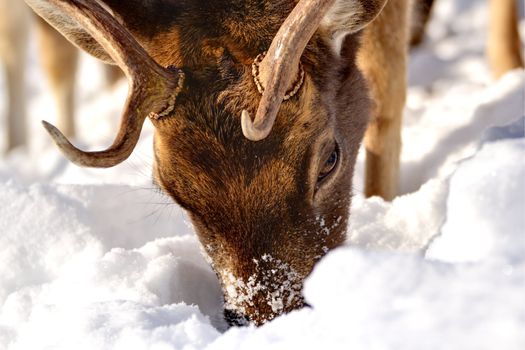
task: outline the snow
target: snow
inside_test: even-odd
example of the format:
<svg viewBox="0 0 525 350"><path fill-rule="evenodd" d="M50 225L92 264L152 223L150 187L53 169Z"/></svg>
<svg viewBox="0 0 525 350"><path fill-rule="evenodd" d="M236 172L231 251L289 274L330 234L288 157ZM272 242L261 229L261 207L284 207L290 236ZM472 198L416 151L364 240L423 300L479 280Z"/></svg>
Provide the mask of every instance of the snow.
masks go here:
<svg viewBox="0 0 525 350"><path fill-rule="evenodd" d="M364 199L360 192L363 182L363 156L358 161L355 179L356 189L348 234L348 245L326 255L305 283L304 296L311 306L276 319L259 328L245 327L228 329L222 318L223 297L216 277L206 261L185 213L150 185L152 130L149 124L132 159L111 170L78 169L63 159L42 129L37 119L53 120L53 105L40 78L32 47L29 88L33 96L29 108L32 139L29 150L19 149L0 162L0 349L321 349L525 349L525 99L525 72L514 70L495 83L491 80L484 57L486 0L439 0L429 30L429 41L411 54L410 86L403 131L401 196L389 203L377 198ZM77 141L81 147L100 148L109 145L126 92L125 83L105 93L99 66L85 57L80 74L79 119L82 132ZM0 97L0 129L4 124L5 100ZM0 76L0 96L5 96L5 86Z"/></svg>

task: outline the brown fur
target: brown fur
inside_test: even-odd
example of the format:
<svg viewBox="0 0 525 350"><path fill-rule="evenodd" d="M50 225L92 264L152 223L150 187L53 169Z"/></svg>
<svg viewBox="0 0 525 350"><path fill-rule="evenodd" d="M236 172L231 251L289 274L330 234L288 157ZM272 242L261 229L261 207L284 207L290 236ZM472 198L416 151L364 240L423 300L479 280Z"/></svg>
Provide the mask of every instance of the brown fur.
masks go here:
<svg viewBox="0 0 525 350"><path fill-rule="evenodd" d="M171 11L173 19L154 28L145 29L134 9L114 5L113 9L160 64L181 66L186 74L186 81L172 117L155 122L155 181L178 203L189 212L200 239L224 287L227 309L257 324L261 324L281 313L302 305L301 289L303 280L311 271L316 261L326 253L344 242L348 216L353 168L361 139L367 124L370 104L364 81L355 64L360 35L346 38L343 56L333 54L321 30L310 43L301 59L308 77L299 94L283 105L273 131L265 141L257 142L248 141L242 133L239 121L241 109L255 112L260 96L253 81L250 65L258 54L267 49L280 25L294 5L288 1L230 1L226 8L220 0L207 4L210 14L190 1L178 3ZM335 139L340 144L341 158L338 170L321 186L316 185L318 171L333 149ZM246 300L238 301L233 295L249 294L250 283L256 292ZM232 295L230 277L242 283ZM288 289L280 290L277 285L291 283ZM266 271L277 271L270 281ZM194 16L206 18L201 24ZM147 14L148 7L137 10ZM126 15L134 21L127 23Z"/></svg>
<svg viewBox="0 0 525 350"><path fill-rule="evenodd" d="M366 156L365 193L368 196L378 195L387 200L393 199L397 194L399 175L399 159L401 147L401 131L402 115L406 98L408 41L409 37L411 0L389 1L382 13L365 31L359 58L359 66L369 81L372 95L375 102L372 118L365 137Z"/></svg>
<svg viewBox="0 0 525 350"><path fill-rule="evenodd" d="M390 1L378 18L362 32L347 36L340 52L334 52L332 28L320 27L300 59L306 73L305 83L298 94L282 104L277 120L269 137L259 142L248 141L242 133L240 122L241 111L245 109L254 114L261 98L251 74L251 64L257 55L268 49L274 35L297 1L233 0L148 0L106 0L106 4L160 65L181 67L187 77L170 116L153 121L156 130L154 176L155 182L190 214L199 238L223 286L227 313L232 323L241 323L244 319L260 325L282 313L304 305L300 292L304 278L311 272L315 263L330 250L344 243L352 190L352 176L357 153L370 118L370 125L366 134L367 162L366 194L394 198L397 189L401 119L406 93L406 62L412 4L410 0ZM63 13L41 5L44 0L30 0L38 11L78 45L99 58L108 59L107 53ZM320 171L337 144L339 151L339 162L333 173L319 182ZM361 8L368 9L370 2L364 1Z"/></svg>
<svg viewBox="0 0 525 350"><path fill-rule="evenodd" d="M516 0L489 0L490 22L487 46L487 54L494 78L498 78L508 71L520 67L524 67L522 52L522 45L519 34L517 25L518 21L517 6Z"/></svg>
<svg viewBox="0 0 525 350"><path fill-rule="evenodd" d="M347 59L356 54L350 50L344 60L330 55L326 47L316 47L314 51L325 52L321 57L307 53L304 58L305 68L310 74L300 95L282 107L279 118L270 137L263 142L255 143L246 139L241 132L238 118L240 109L256 110L259 97L249 70L237 61L224 46L224 53L207 72L196 75L187 74L187 88L178 98L175 116L156 123L155 153L156 157L155 176L157 183L190 213L200 239L227 291L229 286L224 274L226 270L239 280L248 281L251 276L256 276L254 283L267 284L261 271L278 270L283 276L276 276L272 283L285 283L285 274L292 274L298 290L318 259L344 241L351 188L351 175L359 143L367 122L368 98L363 92L365 85L359 73ZM240 308L251 321L260 324L281 312L285 312L302 304L299 293L278 312L274 312L268 302L268 296L262 292ZM329 154L334 137L341 143L343 159L333 183L316 191L315 184L319 167ZM334 68L317 77L314 72L321 72L326 61ZM239 305L233 305L226 292L227 303L239 313ZM288 265L285 272L271 262ZM270 256L273 260L263 265L262 256ZM346 102L354 104L353 114L346 106ZM320 92L328 89L334 92L322 96ZM209 84L210 79L218 84ZM289 295L280 295L285 300Z"/></svg>

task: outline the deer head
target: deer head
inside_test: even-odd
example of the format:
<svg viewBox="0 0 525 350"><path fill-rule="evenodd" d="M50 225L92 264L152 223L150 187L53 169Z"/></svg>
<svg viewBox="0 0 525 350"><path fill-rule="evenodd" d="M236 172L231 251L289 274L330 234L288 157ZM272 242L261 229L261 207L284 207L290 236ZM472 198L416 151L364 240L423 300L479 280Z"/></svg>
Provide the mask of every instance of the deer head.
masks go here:
<svg viewBox="0 0 525 350"><path fill-rule="evenodd" d="M227 316L234 324L245 320L260 324L304 304L301 295L303 281L321 257L344 242L351 195L353 167L368 118L370 104L365 83L355 64L360 30L380 12L386 0L271 0L189 0L185 1L163 0L98 1L94 0L26 0L36 11L81 48L107 62L118 64L129 78L130 92L118 135L111 148L100 152L85 152L77 149L50 124L44 124L59 147L70 160L82 166L109 167L118 164L129 156L137 142L143 122L149 117L155 127L153 180L189 213L201 242L223 286Z"/></svg>

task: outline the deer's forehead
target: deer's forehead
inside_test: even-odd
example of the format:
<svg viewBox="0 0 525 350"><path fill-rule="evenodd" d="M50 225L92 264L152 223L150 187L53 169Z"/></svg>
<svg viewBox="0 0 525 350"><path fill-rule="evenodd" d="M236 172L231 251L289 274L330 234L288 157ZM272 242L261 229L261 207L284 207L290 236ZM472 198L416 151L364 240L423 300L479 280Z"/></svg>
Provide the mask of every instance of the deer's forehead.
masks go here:
<svg viewBox="0 0 525 350"><path fill-rule="evenodd" d="M230 116L228 120L217 120L214 125L202 122L189 125L184 122L172 121L174 125L163 130L159 129L156 136L155 149L159 179L165 190L179 200L193 201L192 206L221 208L225 199L230 203L234 200L244 200L243 206L248 210L262 201L266 203L277 203L304 190L308 175L308 167L310 160L310 150L317 136L309 126L298 120L295 126L289 125L288 129L277 126L268 139L258 142L249 141L243 136L238 118Z"/></svg>
<svg viewBox="0 0 525 350"><path fill-rule="evenodd" d="M158 150L165 157L183 157L195 163L212 160L216 163L234 164L238 161L245 165L256 165L272 159L301 159L318 138L330 131L333 127L333 113L322 99L313 83L307 78L299 95L292 100L285 102L281 107L270 136L265 140L257 142L249 141L243 134L241 128L241 113L244 109L255 111L261 97L256 88L251 76L244 76L235 84L230 84L222 89L218 87L221 80L214 77L208 81L200 81L187 89L192 93L180 95L173 115L157 125Z"/></svg>
<svg viewBox="0 0 525 350"><path fill-rule="evenodd" d="M270 180L273 174L283 173L292 175L296 173L301 162L306 156L310 142L303 132L293 137L294 132L286 133L276 132L266 140L256 143L246 140L240 130L240 126L232 126L236 131L234 135L224 132L221 127L211 128L199 128L194 126L183 127L168 134L160 132L157 133L155 151L159 165L172 176L182 173L191 173L195 176L200 176L202 180L209 178L207 182L220 181L225 182L230 181L238 183L263 183Z"/></svg>
<svg viewBox="0 0 525 350"><path fill-rule="evenodd" d="M226 226L229 230L247 231L241 228L249 224L245 222L250 217L250 227L264 226L264 220L281 211L282 208L288 208L287 202L299 196L299 192L303 191L301 185L298 181L298 173L297 165L292 160L275 156L260 157L256 155L240 154L234 154L224 155L223 151L201 145L188 152L180 153L173 163L165 163L160 158L157 174L161 187L176 201L197 217L201 218L219 229ZM258 212L262 215L252 215Z"/></svg>

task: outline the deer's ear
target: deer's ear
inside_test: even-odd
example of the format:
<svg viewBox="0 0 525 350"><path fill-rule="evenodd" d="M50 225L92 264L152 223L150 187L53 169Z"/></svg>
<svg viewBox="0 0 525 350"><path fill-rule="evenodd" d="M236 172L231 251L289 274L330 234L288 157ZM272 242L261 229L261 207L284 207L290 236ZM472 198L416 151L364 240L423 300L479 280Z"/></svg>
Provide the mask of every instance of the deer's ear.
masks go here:
<svg viewBox="0 0 525 350"><path fill-rule="evenodd" d="M326 15L321 25L334 33L346 32L351 33L357 32L365 27L378 16L387 2L387 0L335 0L333 6Z"/></svg>
<svg viewBox="0 0 525 350"><path fill-rule="evenodd" d="M111 57L93 37L58 6L54 4L57 0L25 0L28 5L40 16L63 35L76 46L93 56L109 64L115 64Z"/></svg>
<svg viewBox="0 0 525 350"><path fill-rule="evenodd" d="M332 39L337 52L340 52L345 35L360 31L376 18L382 10L387 2L387 0L335 0L333 5L326 15L321 23L321 27L327 30Z"/></svg>

